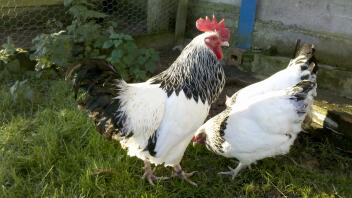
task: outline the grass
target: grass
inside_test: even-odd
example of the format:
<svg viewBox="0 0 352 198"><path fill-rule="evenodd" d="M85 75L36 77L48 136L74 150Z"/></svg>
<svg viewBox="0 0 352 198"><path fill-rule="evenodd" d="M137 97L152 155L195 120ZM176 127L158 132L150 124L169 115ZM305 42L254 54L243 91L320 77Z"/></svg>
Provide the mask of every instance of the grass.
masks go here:
<svg viewBox="0 0 352 198"><path fill-rule="evenodd" d="M127 156L125 151L121 149L118 143L106 140L97 133L92 123L87 116L76 108L70 88L64 81L53 81L34 84L39 93L34 102L21 101L13 102L9 94L8 86L2 85L0 89L0 197L352 197L352 158L341 153L324 138L315 139L308 135L303 134L299 136L289 155L266 159L261 161L250 170L244 170L233 182L229 177L216 175L217 172L227 170L227 166L235 167L237 162L233 159L228 159L212 154L202 147L190 148L186 151L182 164L186 171L199 171L192 179L200 185L196 188L178 179L159 182L156 186L150 186L147 182L139 179L143 172L142 167L142 161ZM170 175L171 170L160 166L157 170L158 175ZM111 172L95 175L94 171L99 168L111 169Z"/></svg>

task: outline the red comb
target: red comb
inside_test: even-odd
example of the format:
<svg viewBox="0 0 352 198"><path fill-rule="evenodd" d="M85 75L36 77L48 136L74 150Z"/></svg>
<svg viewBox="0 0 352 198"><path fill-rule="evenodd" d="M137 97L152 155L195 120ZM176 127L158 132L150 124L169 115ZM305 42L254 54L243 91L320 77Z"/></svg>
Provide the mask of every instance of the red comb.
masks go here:
<svg viewBox="0 0 352 198"><path fill-rule="evenodd" d="M221 40L226 41L228 41L230 37L230 33L229 29L225 27L225 23L223 18L220 22L217 22L217 20L215 16L213 15L212 19L208 19L210 18L207 16L204 18L206 19L200 18L196 21L196 26L199 31L206 32L214 31L218 32L221 38Z"/></svg>

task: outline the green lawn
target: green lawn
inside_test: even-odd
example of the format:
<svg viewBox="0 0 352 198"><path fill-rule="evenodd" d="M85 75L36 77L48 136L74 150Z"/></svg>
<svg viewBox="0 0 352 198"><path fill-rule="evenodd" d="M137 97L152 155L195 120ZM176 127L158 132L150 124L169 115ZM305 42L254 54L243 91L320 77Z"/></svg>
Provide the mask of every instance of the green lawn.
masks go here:
<svg viewBox="0 0 352 198"><path fill-rule="evenodd" d="M189 147L182 162L185 171L199 171L192 179L200 185L196 188L178 179L163 181L154 186L150 186L147 182L139 179L143 172L142 167L142 161L126 156L126 152L120 148L118 143L106 140L97 133L92 123L87 116L76 108L71 90L64 81L52 81L34 84L39 91L34 102L19 101L15 104L11 99L8 86L3 84L0 89L0 197L43 197L214 197L352 197L352 158L340 153L324 139L314 140L309 135L301 134L288 156L283 156L263 160L254 165L252 170L244 170L233 182L229 177L216 175L217 172L227 170L227 166L235 167L237 162L233 159L228 159L212 154L202 147ZM156 170L158 175L168 176L172 171L168 168L160 167ZM110 172L96 175L92 173L98 168L111 169Z"/></svg>

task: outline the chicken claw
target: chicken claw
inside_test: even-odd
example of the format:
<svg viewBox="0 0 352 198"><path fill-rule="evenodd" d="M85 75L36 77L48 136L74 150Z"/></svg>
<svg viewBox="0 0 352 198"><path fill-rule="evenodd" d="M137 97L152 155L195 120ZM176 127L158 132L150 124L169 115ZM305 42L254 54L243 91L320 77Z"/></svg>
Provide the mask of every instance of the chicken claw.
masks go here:
<svg viewBox="0 0 352 198"><path fill-rule="evenodd" d="M222 175L228 175L232 176L232 180L234 180L234 178L238 175L239 171L247 167L249 165L245 165L241 163L239 163L237 167L234 169L228 166L228 167L230 170L231 171L224 172L220 172L217 174Z"/></svg>
<svg viewBox="0 0 352 198"><path fill-rule="evenodd" d="M187 173L183 171L180 165L176 165L174 168L174 171L171 177L176 177L176 176L184 180L190 184L194 186L199 186L196 183L189 179L190 177L194 175L197 171L192 171L194 172Z"/></svg>
<svg viewBox="0 0 352 198"><path fill-rule="evenodd" d="M168 177L158 177L154 175L155 167L153 171L150 164L150 162L145 160L144 163L144 168L143 168L145 172L144 173L142 177L142 179L147 179L147 180L152 186L156 185L153 183L159 180L166 180L170 178Z"/></svg>

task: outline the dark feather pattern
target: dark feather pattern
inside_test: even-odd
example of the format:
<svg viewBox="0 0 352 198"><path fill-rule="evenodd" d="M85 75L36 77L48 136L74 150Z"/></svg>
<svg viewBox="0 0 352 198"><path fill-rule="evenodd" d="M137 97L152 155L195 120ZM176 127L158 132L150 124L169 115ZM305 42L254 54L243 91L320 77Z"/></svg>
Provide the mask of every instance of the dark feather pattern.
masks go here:
<svg viewBox="0 0 352 198"><path fill-rule="evenodd" d="M290 99L294 104L295 108L296 106L296 111L300 116L304 115L307 111L308 104L305 103L305 99L307 98L308 94L311 90L315 88L316 84L317 83L308 80L304 80L300 82L290 90L289 91Z"/></svg>
<svg viewBox="0 0 352 198"><path fill-rule="evenodd" d="M231 107L227 107L224 111L217 115L213 118L211 119L214 119L213 125L214 135L212 138L207 138L206 141L207 148L215 153L216 153L220 154L224 152L223 149L222 145L225 141L224 137L226 128L227 126L227 121L229 117L229 113L231 112Z"/></svg>
<svg viewBox="0 0 352 198"><path fill-rule="evenodd" d="M236 100L240 90L238 91L230 97L229 101L230 100L229 106L230 105L237 103L236 102Z"/></svg>
<svg viewBox="0 0 352 198"><path fill-rule="evenodd" d="M127 131L123 126L126 121L127 116L124 112L120 111L120 102L116 97L119 93L119 85L121 82L120 77L112 65L109 64L103 60L95 59L90 59L83 62L68 69L66 77L68 79L73 78L73 83L74 91L76 98L80 88L84 91L85 95L77 102L80 106L88 110L90 116L94 121L97 129L105 138L112 138L113 135L117 134L121 137L129 137L133 134L131 131Z"/></svg>
<svg viewBox="0 0 352 198"><path fill-rule="evenodd" d="M309 70L311 74L316 74L319 68L318 65L317 60L315 57L315 50L314 45L305 43L307 44L303 44L299 51L297 53L297 57L300 56L304 56L301 58L296 58L293 64L300 64L302 60L306 64L301 65L301 70L303 71L308 69ZM303 76L302 75L301 80L307 79L309 77L305 76ZM306 62L304 61L309 60Z"/></svg>
<svg viewBox="0 0 352 198"><path fill-rule="evenodd" d="M208 47L191 43L185 48L177 59L168 69L151 79L151 84L160 84L160 87L170 96L174 93L178 96L182 90L188 99L194 99L197 103L200 98L202 103L208 102L209 105L217 99L225 84L225 77L223 69L216 57L210 50Z"/></svg>
<svg viewBox="0 0 352 198"><path fill-rule="evenodd" d="M149 137L148 142L146 148L143 150L150 152L148 153L152 156L155 156L156 155L155 148L157 140L157 132L154 132L150 138Z"/></svg>

